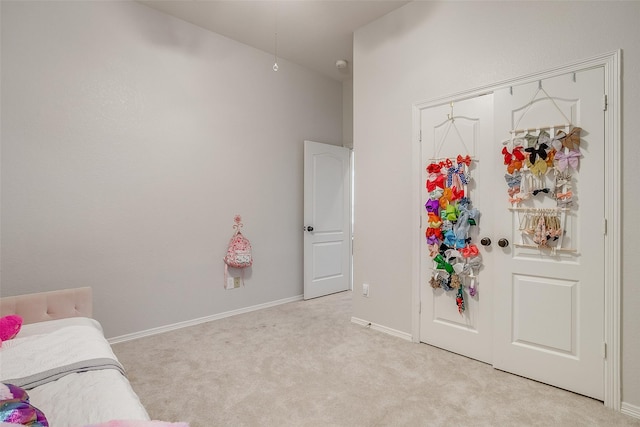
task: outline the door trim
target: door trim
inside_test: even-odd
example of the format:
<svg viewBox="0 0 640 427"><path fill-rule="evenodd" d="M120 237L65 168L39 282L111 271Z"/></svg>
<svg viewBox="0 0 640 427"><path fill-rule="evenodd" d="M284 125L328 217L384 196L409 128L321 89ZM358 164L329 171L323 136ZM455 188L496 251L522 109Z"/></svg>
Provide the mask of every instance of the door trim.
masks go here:
<svg viewBox="0 0 640 427"><path fill-rule="evenodd" d="M420 183L422 169L421 158L420 114L421 110L476 97L502 89L592 68L603 67L605 76L604 85L607 97L607 113L605 117L605 215L607 226L604 241L605 248L604 271L605 284L604 307L604 337L606 345L606 357L604 361L604 405L619 412L621 408L621 342L620 338L621 316L621 206L621 103L620 92L622 51L618 50L551 69L505 80L497 83L420 102L413 104L413 128L412 137L414 205L417 209L411 220L412 228L418 231L412 245L412 341L419 342L420 336L420 260L421 212L420 207L422 187Z"/></svg>

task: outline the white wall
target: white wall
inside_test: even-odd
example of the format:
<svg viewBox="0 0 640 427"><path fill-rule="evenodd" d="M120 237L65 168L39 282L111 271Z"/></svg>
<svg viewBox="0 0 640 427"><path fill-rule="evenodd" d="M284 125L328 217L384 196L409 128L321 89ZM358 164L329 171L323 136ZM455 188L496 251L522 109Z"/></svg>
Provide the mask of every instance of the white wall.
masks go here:
<svg viewBox="0 0 640 427"><path fill-rule="evenodd" d="M171 17L134 2L2 2L2 290L2 296L88 285L94 288L95 314L111 337L291 297L302 295L302 252L303 140L308 139L342 145L342 84L280 59L278 73L271 70L273 56ZM236 212L243 216L246 236L252 241L255 263L243 289L223 290L223 258Z"/></svg>
<svg viewBox="0 0 640 427"><path fill-rule="evenodd" d="M640 270L635 247L640 239L640 228L636 226L640 203L637 186L640 181L640 148L637 143L640 127L640 30L637 22L640 12L640 2L414 2L357 31L354 38L354 104L355 196L354 287L357 291L363 282L371 283L371 297L365 298L354 292L354 316L404 332L411 333L412 242L417 237L411 227L414 211L412 157L412 104L421 101L548 69L623 48L623 190L625 194L623 205L623 247L622 400L640 408L640 335L637 329L640 324L640 288L637 284Z"/></svg>
<svg viewBox="0 0 640 427"><path fill-rule="evenodd" d="M343 146L353 149L353 79L343 81L342 85L343 91Z"/></svg>

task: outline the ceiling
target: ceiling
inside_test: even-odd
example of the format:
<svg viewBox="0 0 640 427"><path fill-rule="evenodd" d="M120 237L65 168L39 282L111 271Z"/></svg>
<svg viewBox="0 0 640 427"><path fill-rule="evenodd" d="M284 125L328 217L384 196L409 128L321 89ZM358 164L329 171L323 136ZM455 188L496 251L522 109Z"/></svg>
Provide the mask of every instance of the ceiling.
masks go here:
<svg viewBox="0 0 640 427"><path fill-rule="evenodd" d="M279 57L319 72L339 81L343 81L351 78L353 59L353 33L356 29L373 21L409 2L397 0L383 1L354 0L348 1L331 0L259 1L231 0L224 1L206 0L139 0L145 5L258 49L274 54L277 34L277 53ZM343 69L336 68L336 61L341 59L348 61L348 66Z"/></svg>

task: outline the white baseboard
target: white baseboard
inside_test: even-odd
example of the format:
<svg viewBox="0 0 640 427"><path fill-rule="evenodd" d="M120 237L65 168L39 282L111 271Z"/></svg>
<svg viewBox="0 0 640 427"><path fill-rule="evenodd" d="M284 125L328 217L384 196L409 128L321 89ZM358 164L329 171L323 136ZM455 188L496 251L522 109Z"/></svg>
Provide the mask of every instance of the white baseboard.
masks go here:
<svg viewBox="0 0 640 427"><path fill-rule="evenodd" d="M400 331L381 325L370 322L356 317L352 317L351 322L362 326L369 327L374 330L388 334L408 341L412 341L412 334Z"/></svg>
<svg viewBox="0 0 640 427"><path fill-rule="evenodd" d="M303 294L297 296L283 299L234 310L195 319L159 327L107 339L110 344L114 344L154 335L179 329L204 323L229 317L241 314L259 310L288 303L303 300Z"/></svg>
<svg viewBox="0 0 640 427"><path fill-rule="evenodd" d="M640 406L633 405L622 401L621 406L621 413L628 415L632 417L640 419Z"/></svg>

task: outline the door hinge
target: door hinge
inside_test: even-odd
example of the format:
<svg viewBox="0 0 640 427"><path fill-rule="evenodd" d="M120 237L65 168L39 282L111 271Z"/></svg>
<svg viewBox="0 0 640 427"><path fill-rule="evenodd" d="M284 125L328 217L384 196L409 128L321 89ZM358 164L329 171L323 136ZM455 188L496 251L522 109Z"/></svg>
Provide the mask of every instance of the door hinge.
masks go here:
<svg viewBox="0 0 640 427"><path fill-rule="evenodd" d="M607 353L607 347L606 342L603 342L602 355L603 359L606 359Z"/></svg>
<svg viewBox="0 0 640 427"><path fill-rule="evenodd" d="M419 142L422 142L422 131L420 128L419 133Z"/></svg>
<svg viewBox="0 0 640 427"><path fill-rule="evenodd" d="M605 217L603 220L603 235L606 235L607 233L607 220Z"/></svg>
<svg viewBox="0 0 640 427"><path fill-rule="evenodd" d="M602 108L603 106L603 111L607 111L608 103L608 99L607 94L604 94L603 97L602 101L603 103Z"/></svg>

